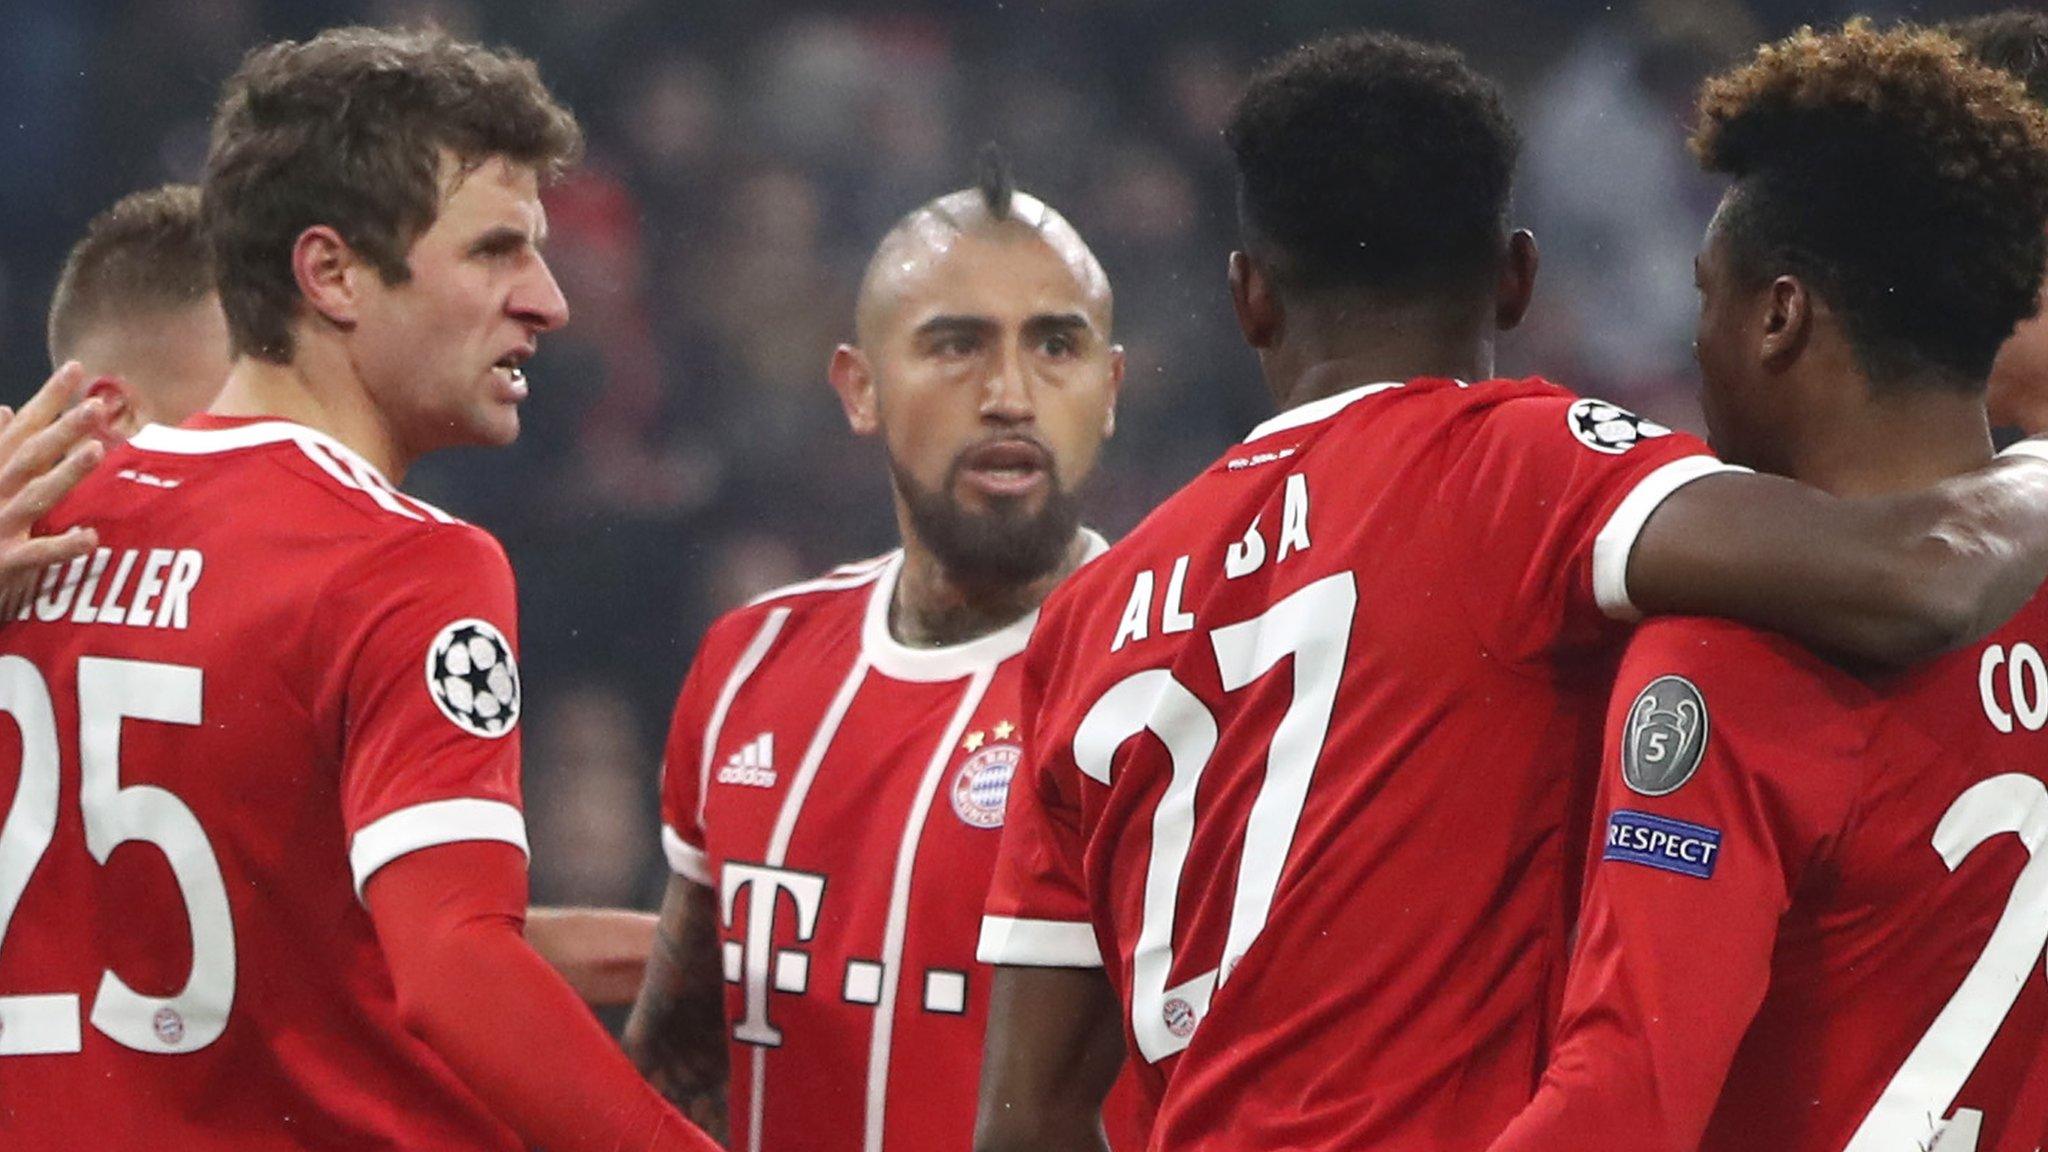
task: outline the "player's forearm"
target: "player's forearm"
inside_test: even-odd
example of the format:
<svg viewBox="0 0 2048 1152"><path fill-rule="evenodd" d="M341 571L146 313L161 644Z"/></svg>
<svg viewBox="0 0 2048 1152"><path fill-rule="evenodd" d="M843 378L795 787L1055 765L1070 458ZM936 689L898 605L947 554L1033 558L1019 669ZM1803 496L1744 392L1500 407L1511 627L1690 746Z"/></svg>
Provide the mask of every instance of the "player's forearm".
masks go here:
<svg viewBox="0 0 2048 1152"><path fill-rule="evenodd" d="M1645 613L1719 615L1784 632L1818 648L1856 658L1898 664L1929 656L1984 635L2019 608L2048 573L2048 463L2007 462L1921 492L1885 498L1839 499L1779 477L1735 474L1706 477L1672 494L1652 516L1629 557L1627 581L1631 598Z"/></svg>
<svg viewBox="0 0 2048 1152"><path fill-rule="evenodd" d="M621 909L567 908L529 908L524 931L528 943L555 968L586 1003L596 1008L632 1004L641 986L655 938L656 917L650 913Z"/></svg>
<svg viewBox="0 0 2048 1152"><path fill-rule="evenodd" d="M664 899L645 978L624 1034L625 1050L656 1090L698 1125L724 1143L729 1137L727 1091L729 1063L724 985L719 965L715 907L710 889L675 876Z"/></svg>
<svg viewBox="0 0 2048 1152"><path fill-rule="evenodd" d="M617 1150L706 1150L715 1146L706 1136L693 1130L649 1088L557 974L522 941L514 924L477 923L421 949L415 961L393 971L404 1020L525 1142L557 1152L613 1152Z"/></svg>

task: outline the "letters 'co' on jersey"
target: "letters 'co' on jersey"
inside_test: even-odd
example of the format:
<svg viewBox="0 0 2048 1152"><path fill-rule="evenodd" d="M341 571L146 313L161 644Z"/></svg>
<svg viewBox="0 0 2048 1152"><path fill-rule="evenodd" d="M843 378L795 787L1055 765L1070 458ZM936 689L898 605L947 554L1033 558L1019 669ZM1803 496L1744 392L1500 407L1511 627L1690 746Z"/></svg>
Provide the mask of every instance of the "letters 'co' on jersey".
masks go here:
<svg viewBox="0 0 2048 1152"><path fill-rule="evenodd" d="M1785 1152L2034 1152L2048 1143L2048 663L2048 594L1986 640L1907 672L1859 680L1781 638L1721 621L1671 620L1648 625L1630 646L1614 696L1601 784L1597 851L1557 1060L1537 1103L1502 1147L1533 1150L1681 1147L1727 1152L1767 1147Z"/></svg>
<svg viewBox="0 0 2048 1152"><path fill-rule="evenodd" d="M1025 663L1028 760L1014 789L980 956L1018 965L1086 964L1102 956L1125 1009L1157 1148L1436 1150L1481 1148L1533 1093L1562 979L1583 827L1567 825L1589 802L1603 705L1627 616L1626 558L1641 526L1666 494L1722 466L1696 441L1542 381L1418 381L1364 387L1284 413L1257 430L1049 599Z"/></svg>
<svg viewBox="0 0 2048 1152"><path fill-rule="evenodd" d="M769 595L720 619L707 634L679 696L665 757L663 840L675 872L717 891L732 1043L729 1107L735 1150L799 1148L820 1152L970 1147L990 972L974 961L976 935L1019 750L1017 672L1035 615L972 642L940 649L910 649L891 638L887 614L903 559L899 552Z"/></svg>
<svg viewBox="0 0 2048 1152"><path fill-rule="evenodd" d="M511 1152L520 1143L403 1024L359 886L381 865L412 850L462 839L525 843L517 780L519 694L512 579L503 553L487 534L393 491L365 461L329 438L291 423L198 418L181 428L148 427L111 455L41 527L95 526L102 546L86 559L50 570L32 594L9 602L0 638L0 1148L62 1152L152 1148L318 1149L437 1148Z"/></svg>

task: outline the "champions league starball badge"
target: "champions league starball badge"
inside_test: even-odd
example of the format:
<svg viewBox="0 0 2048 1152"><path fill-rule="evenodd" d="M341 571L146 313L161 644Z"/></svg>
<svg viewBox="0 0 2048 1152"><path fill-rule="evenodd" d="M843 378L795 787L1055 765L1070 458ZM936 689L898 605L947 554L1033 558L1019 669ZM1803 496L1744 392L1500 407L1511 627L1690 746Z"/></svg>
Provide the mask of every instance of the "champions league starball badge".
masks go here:
<svg viewBox="0 0 2048 1152"><path fill-rule="evenodd" d="M445 716L463 730L477 736L494 739L506 735L516 727L521 703L519 675L509 642L499 630L487 621L473 618L454 621L439 632L428 651L425 670L429 694Z"/></svg>
<svg viewBox="0 0 2048 1152"><path fill-rule="evenodd" d="M1587 447L1606 454L1620 455L1628 451L1641 441L1670 435L1672 430L1607 402L1591 399L1581 399L1570 406L1567 415L1568 425L1574 437Z"/></svg>
<svg viewBox="0 0 2048 1152"><path fill-rule="evenodd" d="M972 828L999 829L1004 824L1004 813L1011 781L1021 756L1021 748L1013 743L996 743L980 748L963 763L954 778L951 789L951 802L956 815Z"/></svg>

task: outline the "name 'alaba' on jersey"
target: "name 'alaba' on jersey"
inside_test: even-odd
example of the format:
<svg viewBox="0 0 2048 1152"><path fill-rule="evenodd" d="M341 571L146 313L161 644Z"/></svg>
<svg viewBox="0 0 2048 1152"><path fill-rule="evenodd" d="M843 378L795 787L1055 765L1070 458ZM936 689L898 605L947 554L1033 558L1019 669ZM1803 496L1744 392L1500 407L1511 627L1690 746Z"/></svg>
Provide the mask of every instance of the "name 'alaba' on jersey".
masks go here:
<svg viewBox="0 0 2048 1152"><path fill-rule="evenodd" d="M94 554L47 572L38 588L9 602L0 634L0 856L0 1147L65 1152L182 1148L291 1149L437 1148L510 1152L521 1144L402 1022L360 887L383 864L422 847L470 839L526 844L519 805L515 602L509 564L489 535L395 491L362 458L326 436L290 422L200 417L179 428L145 427L59 505L38 530L93 525L102 544Z"/></svg>
<svg viewBox="0 0 2048 1152"><path fill-rule="evenodd" d="M968 643L933 650L906 647L889 635L888 614L903 559L899 552L776 592L723 617L708 631L678 699L664 762L663 841L676 873L717 890L731 1038L730 1120L735 1150L894 1151L971 1147L990 976L973 952L1019 746L1018 666L1036 614Z"/></svg>
<svg viewBox="0 0 2048 1152"><path fill-rule="evenodd" d="M1610 712L1593 867L1558 1051L1537 1101L1496 1146L1496 1152L1601 1152L1697 1148L1713 1152L2032 1152L2048 1146L2048 972L2048 593L1989 638L1918 668L1859 680L1781 637L1721 621L1674 619L1648 624L1629 647Z"/></svg>
<svg viewBox="0 0 2048 1152"><path fill-rule="evenodd" d="M1015 783L979 955L1001 965L1105 965L1121 1001L1155 1149L1361 1149L1407 1152L1482 1148L1532 1096L1564 975L1584 824L1599 748L1599 722L1627 621L1626 560L1641 527L1669 492L1724 468L1698 441L1542 381L1423 380L1367 386L1292 409L1268 421L1049 598L1023 669L1027 758Z"/></svg>

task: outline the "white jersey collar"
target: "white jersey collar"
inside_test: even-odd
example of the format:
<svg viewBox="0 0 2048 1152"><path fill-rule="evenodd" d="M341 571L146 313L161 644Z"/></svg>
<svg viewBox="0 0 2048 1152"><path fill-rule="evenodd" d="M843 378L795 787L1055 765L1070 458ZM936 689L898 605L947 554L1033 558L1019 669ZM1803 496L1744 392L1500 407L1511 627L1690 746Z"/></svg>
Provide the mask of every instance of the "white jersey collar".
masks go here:
<svg viewBox="0 0 2048 1152"><path fill-rule="evenodd" d="M900 549L890 554L870 591L862 625L863 656L879 672L894 679L913 682L939 682L960 679L989 670L1025 649L1038 616L1036 609L1003 628L968 641L944 647L922 648L907 646L894 638L889 627L889 611L903 566L904 552ZM1108 544L1095 530L1083 528L1082 533L1087 542L1084 564L1108 550Z"/></svg>

